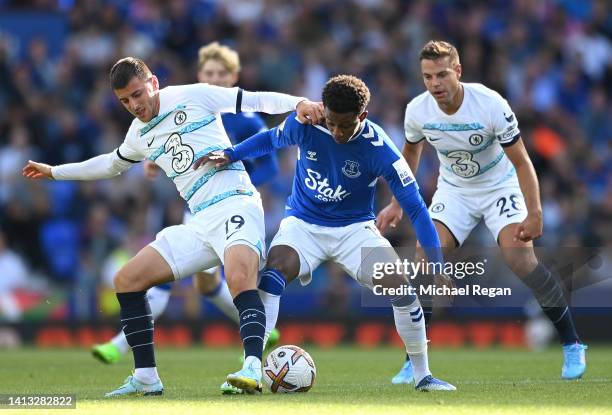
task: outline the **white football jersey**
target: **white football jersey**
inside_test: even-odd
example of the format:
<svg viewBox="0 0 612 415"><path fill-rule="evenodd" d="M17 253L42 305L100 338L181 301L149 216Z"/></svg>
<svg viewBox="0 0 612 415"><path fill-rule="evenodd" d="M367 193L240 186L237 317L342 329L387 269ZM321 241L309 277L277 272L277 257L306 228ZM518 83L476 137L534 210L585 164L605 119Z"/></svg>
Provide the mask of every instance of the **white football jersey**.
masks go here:
<svg viewBox="0 0 612 415"><path fill-rule="evenodd" d="M192 167L194 162L209 152L230 147L231 143L222 125L220 112L230 112L235 113L240 104L239 88L223 88L205 84L193 84L167 87L159 91L160 103L159 114L146 124L135 118L117 152L122 159L130 161L140 161L147 158L157 164L175 184L180 194L187 202L192 213L196 213L226 198L237 195L252 195L256 193L242 162L235 162L218 170L209 163L194 171Z"/></svg>
<svg viewBox="0 0 612 415"><path fill-rule="evenodd" d="M460 187L492 187L502 183L509 184L513 181L518 185L518 181L514 167L506 155L502 147L511 145L517 141L520 136L517 119L506 100L497 93L481 84L473 83L462 83L464 90L463 102L457 112L451 115L444 113L439 107L434 97L427 91L416 97L407 105L404 124L406 140L413 144L425 139L436 149L440 163L438 186L445 183Z"/></svg>

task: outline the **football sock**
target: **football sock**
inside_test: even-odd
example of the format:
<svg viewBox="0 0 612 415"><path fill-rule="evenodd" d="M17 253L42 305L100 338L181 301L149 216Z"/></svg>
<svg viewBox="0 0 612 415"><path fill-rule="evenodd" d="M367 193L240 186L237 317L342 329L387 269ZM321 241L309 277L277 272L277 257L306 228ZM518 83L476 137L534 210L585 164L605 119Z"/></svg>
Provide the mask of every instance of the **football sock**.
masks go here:
<svg viewBox="0 0 612 415"><path fill-rule="evenodd" d="M226 282L223 280L221 280L216 288L212 291L208 293L204 294L205 298L213 303L217 307L229 318L238 324L239 320L238 311L235 306L231 295Z"/></svg>
<svg viewBox="0 0 612 415"><path fill-rule="evenodd" d="M280 272L274 269L267 269L262 273L258 289L259 287L259 294L265 309L266 317L266 323L264 341L264 346L266 343L270 333L275 327L277 322L281 295L285 287L286 283L284 278Z"/></svg>
<svg viewBox="0 0 612 415"><path fill-rule="evenodd" d="M403 341L413 366L413 372L416 384L426 376L431 374L428 365L427 342L424 318L424 314L419 302L415 300L410 305L399 305L397 300L393 302L393 311L396 328L398 333Z"/></svg>
<svg viewBox="0 0 612 415"><path fill-rule="evenodd" d="M125 334L128 343L132 349L136 369L143 368L153 368L156 366L154 353L153 338L153 317L147 300L145 291L138 291L138 292L116 293L121 308L120 313L122 329Z"/></svg>
<svg viewBox="0 0 612 415"><path fill-rule="evenodd" d="M266 319L266 315L262 301L257 290L248 290L240 293L234 299L234 303L238 311L240 318L240 335L244 346L245 358L245 365L249 356L255 357L261 361L263 349Z"/></svg>
<svg viewBox="0 0 612 415"><path fill-rule="evenodd" d="M134 372L134 377L142 383L147 384L152 384L159 380L159 376L156 367L149 367L145 368L136 368Z"/></svg>
<svg viewBox="0 0 612 415"><path fill-rule="evenodd" d="M156 320L166 309L171 294L171 290L155 287L151 287L146 293L153 320ZM111 339L111 343L115 345L122 354L125 354L130 347L123 331L120 331L116 336Z"/></svg>
<svg viewBox="0 0 612 415"><path fill-rule="evenodd" d="M535 269L522 280L532 291L543 311L556 328L562 343L567 344L580 343L574 324L570 309L565 299L562 287L549 270L539 262Z"/></svg>
<svg viewBox="0 0 612 415"><path fill-rule="evenodd" d="M426 330L429 326L429 322L430 322L433 311L433 307L429 306L422 306L423 313ZM406 356L405 360L409 362L410 358L409 354L406 354Z"/></svg>

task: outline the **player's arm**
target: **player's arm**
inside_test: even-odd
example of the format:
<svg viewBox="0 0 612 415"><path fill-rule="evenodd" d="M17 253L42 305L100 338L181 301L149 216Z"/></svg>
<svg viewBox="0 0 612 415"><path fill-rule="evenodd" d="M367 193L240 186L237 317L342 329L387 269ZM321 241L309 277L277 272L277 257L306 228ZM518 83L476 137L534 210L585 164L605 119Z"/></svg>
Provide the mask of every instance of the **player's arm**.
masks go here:
<svg viewBox="0 0 612 415"><path fill-rule="evenodd" d="M402 151L402 155L408 164L412 172L416 174L422 153L424 138L422 132L415 125L411 112L410 104L406 110L404 125L406 140ZM403 214L403 210L395 197L392 197L391 202L386 207L381 210L377 216L376 223L380 231L384 232L388 226L394 228L401 221Z"/></svg>
<svg viewBox="0 0 612 415"><path fill-rule="evenodd" d="M249 174L253 185L257 187L274 177L278 172L278 162L275 151L273 151L252 160L252 165L253 167ZM261 117L255 116L250 119L249 130L252 130L247 135L247 137L261 132L265 132L267 129Z"/></svg>
<svg viewBox="0 0 612 415"><path fill-rule="evenodd" d="M522 140L519 136L514 143L503 147L506 154L514 166L517 174L520 187L524 197L528 213L527 218L516 228L515 238L524 242L538 238L542 235L543 225L542 212L538 179L535 170Z"/></svg>
<svg viewBox="0 0 612 415"><path fill-rule="evenodd" d="M110 178L116 176L129 169L132 165L138 161L128 159L122 156L118 150L107 154L100 155L79 163L72 163L55 166L51 166L47 164L35 162L30 160L23 169L22 173L25 178L38 179L43 178L59 180L94 180Z"/></svg>
<svg viewBox="0 0 612 415"><path fill-rule="evenodd" d="M271 114L281 114L293 111L296 111L299 118L302 122L316 124L324 120L322 103L316 103L302 97L297 97L281 93L273 92L257 92L245 91L238 87L230 88L220 87L207 84L198 84L190 86L197 90L201 101L211 112L224 112L239 113L243 111L254 112L261 112Z"/></svg>
<svg viewBox="0 0 612 415"><path fill-rule="evenodd" d="M395 164L394 162L392 171L387 172L384 177L388 183L397 202L401 208L408 216L415 230L417 239L425 251L429 262L438 263L443 263L443 256L438 235L425 203L420 194L417 183L412 176L407 164L404 160L400 159Z"/></svg>
<svg viewBox="0 0 612 415"><path fill-rule="evenodd" d="M298 143L303 133L304 125L298 121L295 113L289 116L285 121L278 126L269 130L262 131L234 146L220 151L216 151L201 158L194 163L193 169L197 169L202 165L210 161L215 162L215 167L219 168L236 161L260 157L273 151L280 148Z"/></svg>
<svg viewBox="0 0 612 415"><path fill-rule="evenodd" d="M492 127L498 141L515 168L522 193L524 197L528 214L526 219L516 227L514 238L523 242L527 242L541 236L543 227L542 213L537 175L521 138L518 121L507 101L499 96L490 104Z"/></svg>

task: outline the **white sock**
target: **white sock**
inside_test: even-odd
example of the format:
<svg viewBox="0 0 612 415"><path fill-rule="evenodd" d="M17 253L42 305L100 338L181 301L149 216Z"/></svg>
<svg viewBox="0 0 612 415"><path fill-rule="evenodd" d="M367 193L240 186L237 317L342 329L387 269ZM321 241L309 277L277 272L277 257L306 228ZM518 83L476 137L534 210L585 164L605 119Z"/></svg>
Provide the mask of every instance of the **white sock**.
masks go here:
<svg viewBox="0 0 612 415"><path fill-rule="evenodd" d="M228 288L227 284L224 280L220 280L220 285L217 291L214 295L205 295L205 298L212 302L216 306L229 318L237 324L239 323L239 318L238 311L234 304L233 299Z"/></svg>
<svg viewBox="0 0 612 415"><path fill-rule="evenodd" d="M159 377L156 367L149 367L145 368L136 368L134 372L134 377L142 383L147 384L152 384L158 381Z"/></svg>
<svg viewBox="0 0 612 415"><path fill-rule="evenodd" d="M167 306L171 294L171 290L162 289L157 287L153 287L148 290L147 291L146 295L151 311L153 319L156 320L165 310Z"/></svg>
<svg viewBox="0 0 612 415"><path fill-rule="evenodd" d="M397 331L404 343L408 354L412 363L415 382L415 385L426 376L431 374L428 365L427 342L425 325L423 313L419 303L415 301L416 302L408 306L399 307L393 306L394 319Z"/></svg>
<svg viewBox="0 0 612 415"><path fill-rule="evenodd" d="M266 317L266 323L264 339L264 348L267 343L268 338L271 332L275 327L277 322L279 310L280 302L280 296L271 294L266 292L262 290L259 290L259 294L265 309Z"/></svg>
<svg viewBox="0 0 612 415"><path fill-rule="evenodd" d="M169 301L171 290L159 289L161 288L153 287L147 291L146 295L151 311L153 319L156 320L165 310ZM116 336L112 338L110 342L114 344L122 354L126 354L130 347L122 330Z"/></svg>
<svg viewBox="0 0 612 415"><path fill-rule="evenodd" d="M244 368L250 367L255 369L261 371L262 363L260 359L254 356L247 356L245 360L243 365L243 369Z"/></svg>

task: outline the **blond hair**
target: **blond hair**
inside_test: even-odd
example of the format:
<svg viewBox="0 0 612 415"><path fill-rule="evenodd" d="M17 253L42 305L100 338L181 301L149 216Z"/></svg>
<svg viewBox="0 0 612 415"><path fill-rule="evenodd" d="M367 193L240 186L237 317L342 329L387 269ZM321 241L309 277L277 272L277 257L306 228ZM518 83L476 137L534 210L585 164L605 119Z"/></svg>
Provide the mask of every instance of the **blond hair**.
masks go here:
<svg viewBox="0 0 612 415"><path fill-rule="evenodd" d="M444 41L435 40L431 40L425 44L421 51L419 55L419 60L421 61L425 59L428 60L435 60L444 57L448 56L451 64L459 64L459 55L456 47L449 43Z"/></svg>
<svg viewBox="0 0 612 415"><path fill-rule="evenodd" d="M216 60L221 62L230 73L237 73L241 70L239 56L237 52L227 46L221 45L215 41L200 48L198 54L198 70L200 70L208 60Z"/></svg>

